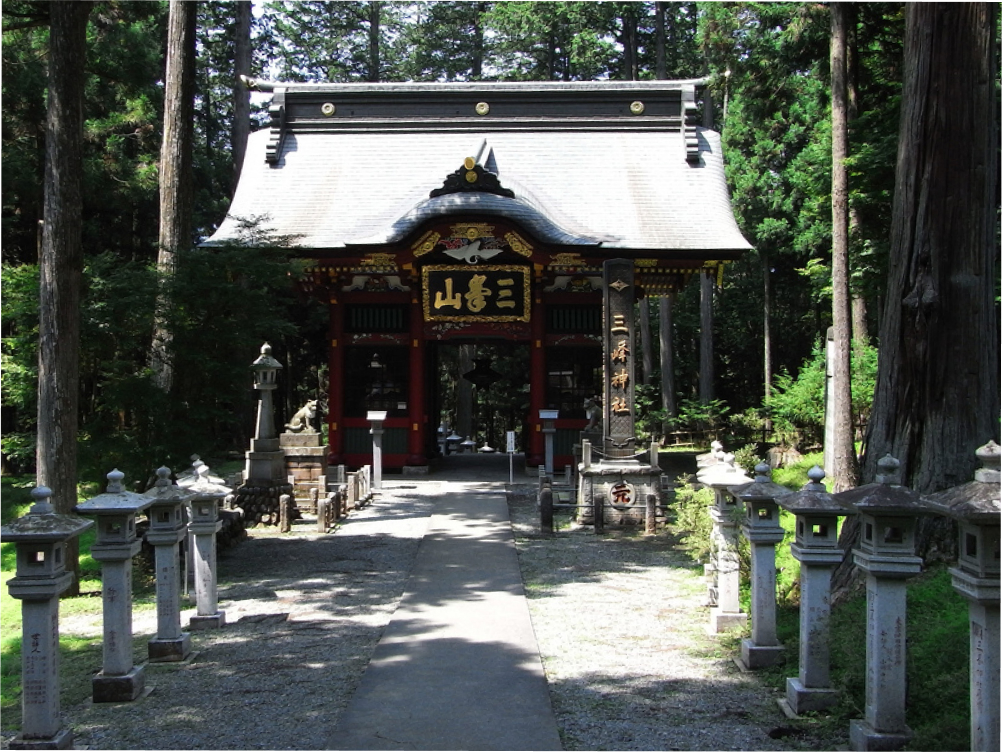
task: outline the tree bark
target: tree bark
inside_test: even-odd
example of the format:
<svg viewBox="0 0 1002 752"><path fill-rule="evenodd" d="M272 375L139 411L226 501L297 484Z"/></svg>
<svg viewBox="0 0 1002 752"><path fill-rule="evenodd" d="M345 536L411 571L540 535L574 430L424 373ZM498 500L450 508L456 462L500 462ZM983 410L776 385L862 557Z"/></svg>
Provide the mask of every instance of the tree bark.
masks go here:
<svg viewBox="0 0 1002 752"><path fill-rule="evenodd" d="M996 253L998 111L995 99L997 5L978 3L915 3L906 5L905 64L887 289L881 322L877 384L864 455L863 481L874 480L877 460L889 453L901 462L903 483L922 493L931 493L969 481L977 465L975 450L990 439L999 440L999 325L994 300L994 285L997 278ZM932 559L938 545L949 546L948 524L931 520L920 523L916 553ZM845 587L851 567L844 565L836 569L832 586ZM847 549L853 546L855 525L844 525L840 545Z"/></svg>
<svg viewBox="0 0 1002 752"><path fill-rule="evenodd" d="M767 403L771 395L772 378L771 337L771 269L768 253L763 251L762 255L763 275L763 337L764 399ZM772 428L771 419L767 417L765 421L765 432L771 432Z"/></svg>
<svg viewBox="0 0 1002 752"><path fill-rule="evenodd" d="M379 82L381 78L380 73L380 44L381 2L374 1L369 3L369 29L368 80L371 82Z"/></svg>
<svg viewBox="0 0 1002 752"><path fill-rule="evenodd" d="M85 81L86 29L91 3L51 2L44 186L44 222L40 252L38 408L36 459L37 483L53 490L52 502L57 512L68 513L77 503L77 445L79 390L80 302L83 260L82 241L82 183L83 94ZM75 542L67 554L67 566L76 573L79 569ZM78 576L66 594L79 593Z"/></svg>
<svg viewBox="0 0 1002 752"><path fill-rule="evenodd" d="M713 295L714 281L710 272L703 271L700 278L700 362L699 385L699 400L706 405L714 399L714 372L713 363L714 359L713 326Z"/></svg>
<svg viewBox="0 0 1002 752"><path fill-rule="evenodd" d="M831 455L833 472L833 491L848 490L858 484L858 465L855 451L852 418L851 373L851 318L849 284L849 256L848 171L845 163L848 153L847 51L848 27L846 3L831 3L832 142L832 295L834 339L832 371L834 398L829 418L833 423Z"/></svg>
<svg viewBox="0 0 1002 752"><path fill-rule="evenodd" d="M668 422L677 417L678 412L674 371L674 346L672 309L674 302L674 293L659 298L659 325L662 407L665 413L666 421L663 431L666 435L670 432Z"/></svg>
<svg viewBox="0 0 1002 752"><path fill-rule="evenodd" d="M667 3L658 1L654 3L655 21L656 67L656 78L660 80L667 79L666 42L665 16Z"/></svg>
<svg viewBox="0 0 1002 752"><path fill-rule="evenodd" d="M995 32L997 5L977 3L932 3L906 5L905 71L892 226L888 286L881 331L877 385L865 456L864 477L873 478L878 458L889 452L901 461L904 481L918 491L930 493L970 480L977 465L974 451L990 438L999 439L999 326L992 292L997 277L996 252L998 114L995 98Z"/></svg>
<svg viewBox="0 0 1002 752"><path fill-rule="evenodd" d="M170 392L173 379L173 359L171 355L171 333L169 327L169 285L175 273L178 255L191 243L192 175L192 155L195 71L195 27L197 3L180 0L171 0L169 8L164 114L164 130L160 164L160 215L159 248L157 262L160 284L155 316L151 362L154 383L165 392Z"/></svg>
<svg viewBox="0 0 1002 752"><path fill-rule="evenodd" d="M639 312L639 322L641 346L641 359L642 373L641 382L645 385L650 385L653 374L653 343L650 312L650 299L646 297L638 302Z"/></svg>
<svg viewBox="0 0 1002 752"><path fill-rule="evenodd" d="M231 135L231 144L234 168L231 195L237 186L244 159L250 128L250 93L240 76L251 76L251 27L252 3L248 0L240 0L234 4L235 18L233 100L234 113Z"/></svg>

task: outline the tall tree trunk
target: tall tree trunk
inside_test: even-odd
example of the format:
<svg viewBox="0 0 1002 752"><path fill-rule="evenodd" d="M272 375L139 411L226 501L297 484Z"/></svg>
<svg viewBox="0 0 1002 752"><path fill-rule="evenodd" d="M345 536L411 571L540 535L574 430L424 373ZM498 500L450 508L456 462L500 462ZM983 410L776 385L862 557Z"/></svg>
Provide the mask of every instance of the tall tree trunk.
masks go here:
<svg viewBox="0 0 1002 752"><path fill-rule="evenodd" d="M658 1L654 3L655 19L656 68L656 78L660 80L667 79L666 44L666 39L665 18L667 3Z"/></svg>
<svg viewBox="0 0 1002 752"><path fill-rule="evenodd" d="M903 483L922 493L932 493L970 480L977 465L975 450L989 439L999 440L999 324L995 307L996 251L998 111L995 99L997 5L987 3L916 3L906 4L905 61L887 290L881 323L877 385L864 456L863 480L873 480L878 459L889 453L901 462ZM930 520L919 525L918 554L930 556L937 545L950 545L942 524ZM859 526L844 525L840 546L852 546ZM832 584L841 585L849 580L846 566L837 568Z"/></svg>
<svg viewBox="0 0 1002 752"><path fill-rule="evenodd" d="M700 276L700 347L699 396L700 402L707 404L714 400L714 367L713 318L713 299L714 281L711 272L704 271Z"/></svg>
<svg viewBox="0 0 1002 752"><path fill-rule="evenodd" d="M482 76L483 61L484 53L484 44L483 15L487 10L485 2L479 2L475 4L476 10L473 23L474 35L471 65L471 78L478 81Z"/></svg>
<svg viewBox="0 0 1002 752"><path fill-rule="evenodd" d="M40 252L38 406L36 460L38 485L48 486L53 492L52 502L57 511L67 514L77 502L77 447L79 386L80 292L83 261L82 242L82 151L83 121L82 102L85 79L86 29L91 3L51 2L44 186L44 222ZM75 541L67 553L67 566L75 573L80 572ZM77 576L67 594L79 593Z"/></svg>
<svg viewBox="0 0 1002 752"><path fill-rule="evenodd" d="M237 186L244 159L250 128L250 92L240 76L251 76L251 28L252 2L248 0L240 0L234 4L235 18L233 100L234 113L231 135L231 144L234 168L231 195Z"/></svg>
<svg viewBox="0 0 1002 752"><path fill-rule="evenodd" d="M380 41L381 9L382 3L374 1L369 3L368 9L369 15L369 21L368 80L371 82L378 82L381 80L380 69Z"/></svg>
<svg viewBox="0 0 1002 752"><path fill-rule="evenodd" d="M666 421L663 431L667 436L670 431L669 421L677 417L678 413L674 372L674 345L672 308L674 303L674 292L659 298L659 328L662 407L665 413Z"/></svg>
<svg viewBox="0 0 1002 752"><path fill-rule="evenodd" d="M857 8L855 3L847 3L845 10L848 21L848 43L846 63L847 101L847 121L850 128L859 111L859 93L858 89L859 69L859 59L857 25ZM853 351L859 356L869 341L867 321L867 304L862 292L857 289L853 289L850 281L851 311L851 326ZM850 200L848 209L849 213L849 245L850 251L854 248L862 223L858 209ZM860 425L853 427L858 434ZM852 256L850 252L850 270L852 267Z"/></svg>
<svg viewBox="0 0 1002 752"><path fill-rule="evenodd" d="M193 114L194 108L196 3L182 0L170 0L169 10L164 113L164 131L160 163L160 219L158 265L160 285L155 315L151 363L155 385L169 393L173 381L172 334L169 328L169 287L176 269L178 255L191 243Z"/></svg>
<svg viewBox="0 0 1002 752"><path fill-rule="evenodd" d="M978 3L906 4L905 74L891 236L888 288L880 337L880 363L865 460L865 477L873 478L877 460L888 451L902 462L903 479L917 491L932 492L970 480L977 464L974 451L990 438L999 439L999 331L992 289L997 278L996 251L998 113L995 100L995 34L997 5Z"/></svg>
<svg viewBox="0 0 1002 752"><path fill-rule="evenodd" d="M763 278L763 336L764 398L767 403L770 398L773 374L771 352L771 296L771 271L770 260L767 252L762 252ZM765 432L771 432L772 428L771 419L767 417L765 423Z"/></svg>
<svg viewBox="0 0 1002 752"><path fill-rule="evenodd" d="M832 136L832 275L833 327L834 331L832 372L834 398L829 418L833 423L831 455L834 491L848 490L858 484L858 465L855 452L852 419L851 374L851 323L848 257L849 222L848 217L848 172L845 162L848 155L848 117L846 66L848 25L846 3L831 3Z"/></svg>
<svg viewBox="0 0 1002 752"><path fill-rule="evenodd" d="M650 299L646 297L638 302L639 312L639 322L641 346L641 359L642 375L641 380L644 385L650 385L653 374L653 343L650 312Z"/></svg>

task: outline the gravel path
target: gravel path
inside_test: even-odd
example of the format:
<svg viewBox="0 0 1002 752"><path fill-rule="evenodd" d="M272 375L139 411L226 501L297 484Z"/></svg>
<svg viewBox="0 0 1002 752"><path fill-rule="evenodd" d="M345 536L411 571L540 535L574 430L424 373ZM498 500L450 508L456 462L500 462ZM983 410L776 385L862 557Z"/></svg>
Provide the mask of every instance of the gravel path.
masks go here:
<svg viewBox="0 0 1002 752"><path fill-rule="evenodd" d="M227 613L225 629L193 633L194 657L183 665L147 664L147 684L154 692L136 702L119 705L84 704L64 709L67 724L74 729L78 749L322 749L359 682L374 649L399 602L442 484L432 480L387 483L387 493L374 504L352 514L335 535L318 536L304 520L287 537L259 527L242 544L220 553L220 607ZM565 749L602 750L727 750L832 749L831 744L793 732L775 704L779 694L762 686L754 675L742 674L706 631L705 589L699 568L673 550L669 536L612 531L599 538L588 530L566 530L549 539L538 535L534 493L528 484L510 488L509 507L532 619ZM155 633L154 611L136 617L135 634ZM64 633L100 630L100 623L75 621L61 625Z"/></svg>

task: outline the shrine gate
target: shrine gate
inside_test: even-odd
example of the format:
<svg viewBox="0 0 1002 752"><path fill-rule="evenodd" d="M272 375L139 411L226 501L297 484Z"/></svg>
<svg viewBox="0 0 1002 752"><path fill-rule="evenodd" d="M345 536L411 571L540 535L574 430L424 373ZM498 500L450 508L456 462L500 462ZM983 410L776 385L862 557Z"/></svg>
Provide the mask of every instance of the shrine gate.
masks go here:
<svg viewBox="0 0 1002 752"><path fill-rule="evenodd" d="M312 84L256 82L257 89L272 92L270 127L251 135L239 183L228 216L208 244L240 241L247 227L291 238L295 256L309 261L303 286L329 304L329 462L356 466L372 461L367 410L387 410L382 458L386 467L424 468L437 452L440 403L435 365L442 343L514 342L528 349L528 406L522 426L528 464L543 462L544 443L539 410L556 408L555 467L573 462L572 447L587 422L584 400L602 394L601 264L612 257L633 260L638 297L668 295L700 273L719 277L725 264L750 248L735 223L726 187L719 134L699 126L698 100L704 80L627 82Z"/></svg>

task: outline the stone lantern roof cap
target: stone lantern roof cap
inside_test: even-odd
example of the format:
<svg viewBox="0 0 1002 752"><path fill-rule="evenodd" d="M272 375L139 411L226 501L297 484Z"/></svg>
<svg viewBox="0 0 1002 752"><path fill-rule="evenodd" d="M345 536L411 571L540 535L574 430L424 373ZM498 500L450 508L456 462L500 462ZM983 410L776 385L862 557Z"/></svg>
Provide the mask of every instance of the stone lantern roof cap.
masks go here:
<svg viewBox="0 0 1002 752"><path fill-rule="evenodd" d="M808 471L809 481L800 490L777 499L777 503L788 512L799 515L816 513L842 515L855 514L857 510L854 506L841 504L837 501L822 482L825 476L824 470L820 466L816 465Z"/></svg>
<svg viewBox="0 0 1002 752"><path fill-rule="evenodd" d="M185 500L191 495L189 491L178 484L172 483L170 479L171 470L166 467L161 467L156 471L157 479L153 487L147 490L143 495L154 498L156 502L176 502Z"/></svg>
<svg viewBox="0 0 1002 752"><path fill-rule="evenodd" d="M283 369L284 366L271 355L272 349L269 343L265 343L261 348L259 357L252 363L252 367L256 370L277 369Z"/></svg>
<svg viewBox="0 0 1002 752"><path fill-rule="evenodd" d="M723 454L719 462L708 466L697 472L697 479L705 485L728 488L749 482L751 480L740 467L735 466L733 453Z"/></svg>
<svg viewBox="0 0 1002 752"><path fill-rule="evenodd" d="M975 480L925 497L925 501L935 512L977 524L999 524L1002 507L999 472L1000 448L993 440L977 450L977 455L984 465L975 472Z"/></svg>
<svg viewBox="0 0 1002 752"><path fill-rule="evenodd" d="M919 493L900 484L900 461L888 454L878 462L878 470L876 482L868 484L834 494L833 498L839 503L854 506L858 512L875 515L892 516L914 516L931 512L923 504Z"/></svg>
<svg viewBox="0 0 1002 752"><path fill-rule="evenodd" d="M766 463L759 463L755 468L755 478L751 482L732 486L727 489L732 495L745 501L766 500L776 500L793 492L791 490L771 480L771 467Z"/></svg>
<svg viewBox="0 0 1002 752"><path fill-rule="evenodd" d="M139 513L155 503L155 498L132 492L126 491L122 483L125 474L116 469L107 474L108 481L107 490L77 506L76 510L81 514Z"/></svg>
<svg viewBox="0 0 1002 752"><path fill-rule="evenodd" d="M93 520L85 520L73 515L57 513L48 500L52 495L51 488L40 486L32 490L31 495L36 501L25 515L0 528L0 539L4 542L21 542L54 543L75 537L94 525Z"/></svg>

